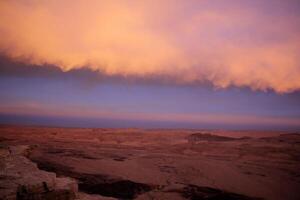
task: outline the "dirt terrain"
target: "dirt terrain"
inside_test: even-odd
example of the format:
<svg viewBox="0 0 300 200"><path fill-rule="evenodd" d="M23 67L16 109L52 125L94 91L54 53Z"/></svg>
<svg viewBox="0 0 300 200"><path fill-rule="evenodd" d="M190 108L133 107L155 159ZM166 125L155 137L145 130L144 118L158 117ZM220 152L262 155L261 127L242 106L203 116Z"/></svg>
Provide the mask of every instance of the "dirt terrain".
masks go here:
<svg viewBox="0 0 300 200"><path fill-rule="evenodd" d="M257 131L188 130L132 129L103 129L57 128L10 126L2 125L0 129L0 147L4 148L24 145L30 148L25 157L35 164L41 170L55 173L58 178L70 178L78 183L79 194L74 195L83 199L175 199L241 199L300 200L300 134L292 133ZM4 179L5 175L2 170L2 184L7 185L5 181L10 182L9 178ZM1 156L3 166L8 163ZM4 191L0 180L0 193Z"/></svg>

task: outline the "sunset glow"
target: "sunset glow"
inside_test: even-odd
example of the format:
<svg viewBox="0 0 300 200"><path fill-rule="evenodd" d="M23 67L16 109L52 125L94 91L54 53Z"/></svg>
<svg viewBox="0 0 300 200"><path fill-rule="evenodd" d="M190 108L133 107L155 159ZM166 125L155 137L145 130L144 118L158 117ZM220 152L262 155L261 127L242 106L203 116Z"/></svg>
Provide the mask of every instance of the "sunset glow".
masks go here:
<svg viewBox="0 0 300 200"><path fill-rule="evenodd" d="M0 48L7 55L14 59L39 65L52 64L66 71L73 69L86 67L96 72L100 71L108 75L114 75L146 77L152 75L168 76L178 83L208 81L217 87L244 86L262 90L272 89L278 92L288 92L298 90L300 86L300 70L298 57L300 53L300 18L297 12L299 5L296 1L275 1L271 3L267 1L217 1L165 1L105 1L66 1L0 1L0 8L1 17L0 26L1 33Z"/></svg>
<svg viewBox="0 0 300 200"><path fill-rule="evenodd" d="M78 0L72 1L64 0L44 1L26 0L13 1L0 1L0 18L1 86L2 90L0 112L5 115L9 114L95 118L123 119L151 121L151 120L195 123L248 124L284 124L284 126L300 126L300 106L299 102L300 76L300 27L299 0L255 0L251 1L241 0L178 0L144 0L140 1L120 0ZM176 105L166 103L179 98ZM219 102L210 98L220 98ZM125 91L121 96L119 91Z"/></svg>

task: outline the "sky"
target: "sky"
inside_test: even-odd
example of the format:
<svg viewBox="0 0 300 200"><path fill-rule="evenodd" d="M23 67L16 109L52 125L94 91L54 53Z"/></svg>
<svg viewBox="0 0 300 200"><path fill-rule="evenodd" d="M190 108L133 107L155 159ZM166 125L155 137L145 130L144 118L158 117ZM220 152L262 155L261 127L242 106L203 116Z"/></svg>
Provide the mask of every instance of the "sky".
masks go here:
<svg viewBox="0 0 300 200"><path fill-rule="evenodd" d="M92 127L136 127L159 128L195 128L300 130L300 2L296 0L165 0L144 0L138 1L122 0L55 0L51 1L23 0L0 1L0 123L61 126Z"/></svg>

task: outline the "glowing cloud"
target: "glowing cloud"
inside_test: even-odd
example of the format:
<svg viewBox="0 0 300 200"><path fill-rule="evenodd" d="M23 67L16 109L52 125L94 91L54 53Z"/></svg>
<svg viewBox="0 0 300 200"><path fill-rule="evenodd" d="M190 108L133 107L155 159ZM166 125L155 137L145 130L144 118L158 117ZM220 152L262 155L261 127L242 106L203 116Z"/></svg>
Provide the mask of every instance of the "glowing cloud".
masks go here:
<svg viewBox="0 0 300 200"><path fill-rule="evenodd" d="M0 1L0 49L5 55L15 59L33 64L42 65L46 63L56 65L65 71L76 68L86 67L110 75L135 76L139 77L156 76L166 76L172 79L177 83L188 83L208 81L217 87L225 88L229 86L246 87L263 90L272 89L278 92L288 92L300 89L300 63L299 59L300 51L300 16L295 10L300 7L298 2L292 0L282 1L273 0L271 6L265 1L242 1L228 0L224 1L202 0L193 1L149 0L140 1L112 0L107 1L93 0L86 1L82 0L69 1L65 0L55 1L15 1Z"/></svg>

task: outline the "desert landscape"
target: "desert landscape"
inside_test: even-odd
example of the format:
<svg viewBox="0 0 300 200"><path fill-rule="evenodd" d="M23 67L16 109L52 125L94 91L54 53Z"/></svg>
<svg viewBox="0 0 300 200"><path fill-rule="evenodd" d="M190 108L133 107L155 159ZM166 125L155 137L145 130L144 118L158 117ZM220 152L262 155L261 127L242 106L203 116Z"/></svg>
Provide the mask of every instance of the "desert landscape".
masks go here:
<svg viewBox="0 0 300 200"><path fill-rule="evenodd" d="M258 199L275 200L286 199L295 200L300 199L300 137L298 133L268 131L238 131L171 129L146 129L60 128L11 126L1 125L0 130L0 200L17 199L33 200L38 199L89 199L93 200L102 199L175 199L230 199L245 200Z"/></svg>
<svg viewBox="0 0 300 200"><path fill-rule="evenodd" d="M196 200L300 200L300 0L97 0L0 0L0 200Z"/></svg>

